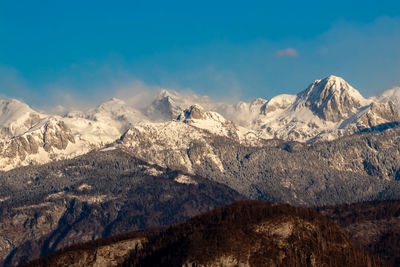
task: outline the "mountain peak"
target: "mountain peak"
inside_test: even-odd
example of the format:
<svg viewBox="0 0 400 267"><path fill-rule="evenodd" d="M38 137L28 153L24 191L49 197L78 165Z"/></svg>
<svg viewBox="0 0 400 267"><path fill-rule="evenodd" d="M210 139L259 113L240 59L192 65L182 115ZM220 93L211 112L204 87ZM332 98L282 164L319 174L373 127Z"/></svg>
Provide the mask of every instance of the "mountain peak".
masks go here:
<svg viewBox="0 0 400 267"><path fill-rule="evenodd" d="M366 105L368 101L355 89L351 86L343 79L333 75L332 75L320 80L316 80L306 89L298 94L294 105L294 109L298 109L303 107L307 107L311 109L311 111L321 118L325 120L336 122L348 117L356 112L356 110L362 106Z"/></svg>
<svg viewBox="0 0 400 267"><path fill-rule="evenodd" d="M342 78L338 76L333 75L329 75L329 76L323 79L324 80L328 80L341 81L345 82L346 81Z"/></svg>
<svg viewBox="0 0 400 267"><path fill-rule="evenodd" d="M158 100L163 99L171 99L179 97L179 94L175 91L174 90L162 89L159 93L157 97Z"/></svg>
<svg viewBox="0 0 400 267"><path fill-rule="evenodd" d="M314 82L308 89L315 91L321 92L326 91L330 93L334 93L334 94L346 92L357 94L357 97L362 97L360 93L352 87L343 78L333 75L331 75L327 77L319 80L315 80Z"/></svg>
<svg viewBox="0 0 400 267"><path fill-rule="evenodd" d="M174 99L175 97L179 97L178 93L174 91L169 91L165 89L161 90L157 97L147 109L145 112L147 116L148 116L153 119L169 120L177 117L181 111L181 108L175 103Z"/></svg>

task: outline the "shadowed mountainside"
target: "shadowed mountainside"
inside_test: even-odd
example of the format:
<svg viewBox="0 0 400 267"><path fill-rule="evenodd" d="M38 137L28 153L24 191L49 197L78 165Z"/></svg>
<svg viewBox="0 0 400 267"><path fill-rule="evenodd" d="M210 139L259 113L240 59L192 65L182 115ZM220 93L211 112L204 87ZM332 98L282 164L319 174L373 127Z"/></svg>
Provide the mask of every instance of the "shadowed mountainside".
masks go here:
<svg viewBox="0 0 400 267"><path fill-rule="evenodd" d="M147 228L147 227L169 225L179 223L202 212L242 199L241 195L226 186L198 176L194 176L148 164L122 151L94 152L72 160L61 161L41 166L26 167L3 174L4 183L0 186L1 192L13 196L0 203L0 254L5 267L46 255L56 250L73 244Z"/></svg>
<svg viewBox="0 0 400 267"><path fill-rule="evenodd" d="M363 247L367 250L378 255L384 259L389 260L395 266L400 266L400 200L389 200L385 201L376 201L328 207L318 208L317 211L338 223L351 238L356 243Z"/></svg>
<svg viewBox="0 0 400 267"><path fill-rule="evenodd" d="M260 266L385 266L386 263L367 254L353 244L347 234L334 223L311 209L289 206L291 205L254 201L243 201L215 209L195 217L181 224L156 231L139 233L116 237L111 242L102 240L85 244L60 251L39 260L34 261L24 266L76 266L81 265L94 266L96 259L110 266ZM115 248L119 242L125 242L129 240L137 245L129 251L117 249L122 256L117 259L114 255L118 254ZM93 252L101 250L109 250L108 262L103 256L93 258Z"/></svg>

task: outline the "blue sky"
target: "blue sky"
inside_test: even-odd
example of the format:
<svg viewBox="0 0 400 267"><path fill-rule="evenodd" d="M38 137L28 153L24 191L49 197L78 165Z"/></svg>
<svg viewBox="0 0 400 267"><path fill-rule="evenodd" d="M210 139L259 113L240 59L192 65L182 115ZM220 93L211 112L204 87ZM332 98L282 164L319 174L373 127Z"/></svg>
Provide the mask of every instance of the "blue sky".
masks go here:
<svg viewBox="0 0 400 267"><path fill-rule="evenodd" d="M257 97L268 98L280 93L298 93L314 80L333 74L341 76L367 97L394 86L400 86L400 1L260 1L92 1L20 0L12 1L0 0L0 96L5 97L15 97L37 107L59 104L98 103L115 95L137 94L141 91L161 87L179 90L189 90L221 99L238 99L247 100Z"/></svg>

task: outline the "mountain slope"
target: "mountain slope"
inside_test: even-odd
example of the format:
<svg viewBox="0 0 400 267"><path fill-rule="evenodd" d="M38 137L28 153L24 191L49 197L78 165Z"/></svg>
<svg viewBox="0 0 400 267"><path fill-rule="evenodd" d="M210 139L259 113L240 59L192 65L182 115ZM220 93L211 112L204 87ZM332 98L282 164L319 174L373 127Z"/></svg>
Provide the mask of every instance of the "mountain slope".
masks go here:
<svg viewBox="0 0 400 267"><path fill-rule="evenodd" d="M110 150L106 151L94 151L86 155L73 159L55 162L47 165L25 167L0 174L0 255L0 265L10 266L43 256L56 250L73 244L150 227L167 225L179 223L204 211L242 199L240 194L224 185L199 177L149 164L136 158L132 154L119 150Z"/></svg>
<svg viewBox="0 0 400 267"><path fill-rule="evenodd" d="M117 145L123 147L144 160L148 160L169 168L184 170L190 173L200 175L225 184L251 199L263 199L301 205L323 205L400 197L400 167L398 146L400 142L400 127L377 133L362 133L327 142L322 142L307 144L277 140L265 141L262 146L257 147L241 144L232 139L221 136L211 136L200 131L194 136L189 126L180 122L172 122L167 125L161 124L155 129L153 124L145 127L130 129Z"/></svg>
<svg viewBox="0 0 400 267"><path fill-rule="evenodd" d="M318 208L317 210L322 214L335 221L351 238L355 242L374 254L378 255L382 258L388 260L395 266L399 266L400 262L400 200L389 200L387 201L377 201L327 207Z"/></svg>
<svg viewBox="0 0 400 267"><path fill-rule="evenodd" d="M88 266L94 266L92 260L94 253L107 246L109 253L108 259L100 255L104 264L114 264L115 247L126 241L143 240L140 246L136 246L130 253L125 253L124 266L295 266L382 266L383 262L373 258L360 250L353 244L345 233L334 223L313 211L276 203L254 202L245 201L219 208L192 218L182 224L163 229L154 233L139 233L125 237L116 237L113 243L106 241L88 244L61 251L46 258L30 263L30 266L74 266L78 263Z"/></svg>

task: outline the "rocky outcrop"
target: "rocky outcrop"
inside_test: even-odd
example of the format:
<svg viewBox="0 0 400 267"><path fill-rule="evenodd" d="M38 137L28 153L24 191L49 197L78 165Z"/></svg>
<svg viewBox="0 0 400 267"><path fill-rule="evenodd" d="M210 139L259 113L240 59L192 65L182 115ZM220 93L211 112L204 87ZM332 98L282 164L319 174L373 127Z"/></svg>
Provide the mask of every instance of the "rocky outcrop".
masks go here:
<svg viewBox="0 0 400 267"><path fill-rule="evenodd" d="M42 121L34 128L22 135L11 138L11 139L0 141L0 169L11 169L24 163L24 165L35 163L44 163L57 156L60 153L57 151L64 151L67 149L68 145L75 144L75 139L69 127L62 121L58 120L55 118L50 118Z"/></svg>
<svg viewBox="0 0 400 267"><path fill-rule="evenodd" d="M197 105L193 105L183 111L182 114L178 115L177 120L186 122L191 119L205 119L208 117L205 111L201 106Z"/></svg>
<svg viewBox="0 0 400 267"><path fill-rule="evenodd" d="M55 121L49 120L51 121L46 122L44 126L43 139L43 147L46 152L51 152L55 148L61 150L66 149L69 143L75 143L75 139L71 132L71 129L62 121Z"/></svg>

